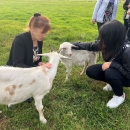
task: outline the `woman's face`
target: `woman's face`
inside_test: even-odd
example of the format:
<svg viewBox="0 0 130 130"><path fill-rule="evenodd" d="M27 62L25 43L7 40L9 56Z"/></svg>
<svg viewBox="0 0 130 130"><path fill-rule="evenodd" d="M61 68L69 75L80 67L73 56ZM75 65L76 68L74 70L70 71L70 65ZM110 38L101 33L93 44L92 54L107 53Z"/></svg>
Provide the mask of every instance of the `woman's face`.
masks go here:
<svg viewBox="0 0 130 130"><path fill-rule="evenodd" d="M34 40L41 41L45 38L46 34L47 33L43 32L43 28L31 28L30 31L31 31L32 39Z"/></svg>

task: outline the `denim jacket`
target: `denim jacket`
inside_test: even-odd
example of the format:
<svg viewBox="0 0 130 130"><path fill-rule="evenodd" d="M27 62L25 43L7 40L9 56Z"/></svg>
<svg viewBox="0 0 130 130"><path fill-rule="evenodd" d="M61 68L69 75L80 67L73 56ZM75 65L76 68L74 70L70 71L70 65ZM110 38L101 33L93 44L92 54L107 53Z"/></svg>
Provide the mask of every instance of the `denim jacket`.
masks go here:
<svg viewBox="0 0 130 130"><path fill-rule="evenodd" d="M105 12L106 9L108 5L109 1L110 0L97 0L96 5L95 5L92 17L92 19L94 19L98 22L103 23L103 19ZM111 20L115 20L116 18L116 16L118 8L118 0L114 0L114 6Z"/></svg>

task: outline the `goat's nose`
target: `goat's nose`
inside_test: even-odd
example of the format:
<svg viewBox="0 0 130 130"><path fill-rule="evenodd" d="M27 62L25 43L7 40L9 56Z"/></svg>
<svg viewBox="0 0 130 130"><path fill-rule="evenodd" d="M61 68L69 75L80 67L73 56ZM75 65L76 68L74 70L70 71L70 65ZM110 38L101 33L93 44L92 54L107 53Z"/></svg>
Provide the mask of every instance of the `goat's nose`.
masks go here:
<svg viewBox="0 0 130 130"><path fill-rule="evenodd" d="M72 54L69 54L69 56L72 56Z"/></svg>

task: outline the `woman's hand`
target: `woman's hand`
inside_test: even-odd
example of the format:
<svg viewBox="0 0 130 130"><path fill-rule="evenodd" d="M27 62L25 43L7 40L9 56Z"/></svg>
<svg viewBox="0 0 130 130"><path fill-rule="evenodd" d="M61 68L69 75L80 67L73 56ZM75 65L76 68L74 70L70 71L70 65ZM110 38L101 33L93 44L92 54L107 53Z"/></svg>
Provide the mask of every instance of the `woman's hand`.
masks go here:
<svg viewBox="0 0 130 130"><path fill-rule="evenodd" d="M45 66L45 67L50 69L51 67L52 69L52 64L48 63L41 65L44 66Z"/></svg>
<svg viewBox="0 0 130 130"><path fill-rule="evenodd" d="M130 4L129 3L128 8L130 8Z"/></svg>
<svg viewBox="0 0 130 130"><path fill-rule="evenodd" d="M39 62L38 64L39 66L43 66L47 68L52 68L52 64L48 63Z"/></svg>
<svg viewBox="0 0 130 130"><path fill-rule="evenodd" d="M96 20L94 19L92 19L92 24L95 24L96 22Z"/></svg>
<svg viewBox="0 0 130 130"><path fill-rule="evenodd" d="M102 66L102 70L104 71L110 67L111 63L112 62L105 62Z"/></svg>
<svg viewBox="0 0 130 130"><path fill-rule="evenodd" d="M130 11L128 11L127 14L130 15Z"/></svg>

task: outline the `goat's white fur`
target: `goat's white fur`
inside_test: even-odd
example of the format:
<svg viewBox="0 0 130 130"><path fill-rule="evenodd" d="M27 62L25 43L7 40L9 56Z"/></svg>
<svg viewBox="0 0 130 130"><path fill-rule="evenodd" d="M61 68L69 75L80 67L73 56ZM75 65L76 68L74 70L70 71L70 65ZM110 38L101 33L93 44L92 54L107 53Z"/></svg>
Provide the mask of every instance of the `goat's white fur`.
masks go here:
<svg viewBox="0 0 130 130"><path fill-rule="evenodd" d="M63 59L61 59L61 62L65 65L66 69L66 77L65 81L66 81L70 78L69 77L72 67L73 64L78 66L82 66L84 65L82 72L79 74L82 75L84 73L89 63L91 65L95 64L97 59L96 52L89 51L85 50L76 50L72 49L72 46L75 46L69 42L64 42L60 45L59 50L61 50L60 53L61 54L65 56L69 57L73 60Z"/></svg>
<svg viewBox="0 0 130 130"><path fill-rule="evenodd" d="M49 92L52 86L53 80L54 79L57 72L58 65L60 60L60 58L68 58L56 52L52 52L44 54L40 54L38 55L44 56L48 56L49 58L49 63L53 64L52 65L52 68L49 69L42 66L30 68L20 68L5 66L1 66L0 69L0 104L4 104L9 106L22 102L31 97L35 98L34 99L36 108L39 113L40 122L45 123L47 122L43 114L43 109L42 100L45 95ZM1 110L0 112L1 114Z"/></svg>

